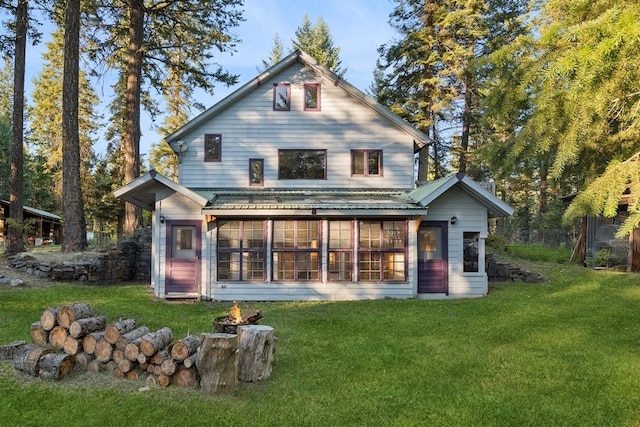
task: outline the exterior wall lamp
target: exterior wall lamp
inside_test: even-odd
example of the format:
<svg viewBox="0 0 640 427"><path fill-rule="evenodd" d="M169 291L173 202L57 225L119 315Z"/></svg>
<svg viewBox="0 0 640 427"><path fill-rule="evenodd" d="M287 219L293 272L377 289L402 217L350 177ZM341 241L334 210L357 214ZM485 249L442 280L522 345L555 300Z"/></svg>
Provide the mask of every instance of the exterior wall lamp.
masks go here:
<svg viewBox="0 0 640 427"><path fill-rule="evenodd" d="M450 224L452 225L456 224L457 220L458 220L456 216L452 216L450 219Z"/></svg>
<svg viewBox="0 0 640 427"><path fill-rule="evenodd" d="M159 219L160 219L160 223L163 224L165 223L165 219L164 215L161 215Z"/></svg>

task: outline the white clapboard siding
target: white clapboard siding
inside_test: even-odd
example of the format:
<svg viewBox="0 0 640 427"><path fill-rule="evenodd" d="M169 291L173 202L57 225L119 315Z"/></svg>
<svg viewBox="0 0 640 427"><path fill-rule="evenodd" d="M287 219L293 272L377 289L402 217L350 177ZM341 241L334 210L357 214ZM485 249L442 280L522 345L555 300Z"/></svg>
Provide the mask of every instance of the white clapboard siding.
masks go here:
<svg viewBox="0 0 640 427"><path fill-rule="evenodd" d="M272 80L266 80L247 95L214 116L208 121L181 138L188 146L187 152L183 153L180 168L180 183L190 188L248 188L248 163L250 158L264 158L265 188L355 188L378 189L411 189L413 185L413 138L372 109L351 96L328 80L320 77L308 70L301 70L302 64L296 63ZM278 180L278 149L327 149L327 180ZM383 149L383 177L351 178L350 173L350 153L351 149ZM291 84L291 111L272 111L273 84L277 82L287 82ZM321 111L303 111L303 83L321 83ZM221 162L204 162L204 134L222 134Z"/></svg>

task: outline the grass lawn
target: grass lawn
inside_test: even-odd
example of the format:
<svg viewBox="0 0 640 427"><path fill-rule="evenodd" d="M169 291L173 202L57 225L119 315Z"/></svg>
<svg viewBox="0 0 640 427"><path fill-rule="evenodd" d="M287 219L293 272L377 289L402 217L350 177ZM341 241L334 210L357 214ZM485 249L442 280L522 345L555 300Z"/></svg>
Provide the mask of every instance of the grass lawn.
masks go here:
<svg viewBox="0 0 640 427"><path fill-rule="evenodd" d="M197 390L151 388L147 393L137 391L144 383L118 380L106 374L73 373L60 382L45 382L16 373L11 362L0 362L0 419L3 425L38 426L101 426L105 425L150 426L544 426L640 426L640 275L583 269L575 266L549 262L537 265L550 280L542 284L497 284L485 298L445 301L395 300L319 303L245 303L242 308L260 308L265 314L262 324L274 326L278 340L271 379L259 383L242 385L232 396L208 396ZM47 307L83 301L111 321L130 316L153 329L169 325L178 337L189 332L211 332L212 318L226 314L231 304L214 303L170 304L152 299L145 285L98 287L68 284L36 289L0 289L0 343L29 338L30 326Z"/></svg>

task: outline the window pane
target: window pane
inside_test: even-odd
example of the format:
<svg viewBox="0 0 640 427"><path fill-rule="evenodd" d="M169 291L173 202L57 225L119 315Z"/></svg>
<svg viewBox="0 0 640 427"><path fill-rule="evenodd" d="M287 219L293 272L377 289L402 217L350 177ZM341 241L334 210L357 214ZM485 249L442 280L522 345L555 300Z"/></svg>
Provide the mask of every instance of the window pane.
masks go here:
<svg viewBox="0 0 640 427"><path fill-rule="evenodd" d="M301 249L310 248L314 249L318 248L319 230L319 221L298 221L298 231L297 248L303 248Z"/></svg>
<svg viewBox="0 0 640 427"><path fill-rule="evenodd" d="M404 228L404 221L383 221L384 235L384 248L404 248L404 237L405 233Z"/></svg>
<svg viewBox="0 0 640 427"><path fill-rule="evenodd" d="M297 279L306 281L311 280L318 280L319 276L318 259L318 252L308 252L306 253L297 253L298 259L298 270Z"/></svg>
<svg viewBox="0 0 640 427"><path fill-rule="evenodd" d="M380 175L380 165L381 151L372 151L368 153L368 175Z"/></svg>
<svg viewBox="0 0 640 427"><path fill-rule="evenodd" d="M360 248L381 248L381 226L380 222L374 222L362 221L360 224Z"/></svg>
<svg viewBox="0 0 640 427"><path fill-rule="evenodd" d="M264 225L263 221L244 221L243 226L243 239L242 244L243 248L256 249L260 249L264 248Z"/></svg>
<svg viewBox="0 0 640 427"><path fill-rule="evenodd" d="M384 280L405 280L405 254L396 252L394 253L384 253Z"/></svg>
<svg viewBox="0 0 640 427"><path fill-rule="evenodd" d="M205 134L205 161L219 161L221 158L221 134Z"/></svg>
<svg viewBox="0 0 640 427"><path fill-rule="evenodd" d="M264 178L264 164L263 159L249 159L249 177L250 185L262 185Z"/></svg>
<svg viewBox="0 0 640 427"><path fill-rule="evenodd" d="M333 249L347 249L352 247L351 242L351 221L330 221L329 224L329 247Z"/></svg>
<svg viewBox="0 0 640 427"><path fill-rule="evenodd" d="M381 257L380 253L362 253L360 256L360 264L359 268L360 272L360 280L365 281L381 281L382 278L380 264Z"/></svg>
<svg viewBox="0 0 640 427"><path fill-rule="evenodd" d="M479 233L475 232L464 232L463 235L463 251L464 265L463 272L479 272Z"/></svg>
<svg viewBox="0 0 640 427"><path fill-rule="evenodd" d="M295 252L273 252L274 266L274 280L295 280Z"/></svg>
<svg viewBox="0 0 640 427"><path fill-rule="evenodd" d="M274 231L273 244L274 248L294 248L295 242L295 221L274 221L273 225L274 227Z"/></svg>
<svg viewBox="0 0 640 427"><path fill-rule="evenodd" d="M224 248L240 248L240 221L220 221L218 229L218 243L219 247Z"/></svg>
<svg viewBox="0 0 640 427"><path fill-rule="evenodd" d="M274 86L274 90L273 109L279 111L288 111L290 108L290 84L278 84Z"/></svg>
<svg viewBox="0 0 640 427"><path fill-rule="evenodd" d="M352 151L352 175L364 175L365 171L364 164L364 157L365 153L360 151Z"/></svg>
<svg viewBox="0 0 640 427"><path fill-rule="evenodd" d="M218 267L218 276L219 280L240 280L240 253L223 253L219 254Z"/></svg>
<svg viewBox="0 0 640 427"><path fill-rule="evenodd" d="M320 86L316 84L304 84L304 94L305 110L319 110L319 96Z"/></svg>
<svg viewBox="0 0 640 427"><path fill-rule="evenodd" d="M263 279L264 273L264 254L260 252L244 252L243 255L243 279L248 280L256 280Z"/></svg>
<svg viewBox="0 0 640 427"><path fill-rule="evenodd" d="M279 164L278 175L279 179L325 179L326 154L326 150L279 150Z"/></svg>
<svg viewBox="0 0 640 427"><path fill-rule="evenodd" d="M329 252L329 279L335 281L351 281L351 260L352 254L349 252Z"/></svg>

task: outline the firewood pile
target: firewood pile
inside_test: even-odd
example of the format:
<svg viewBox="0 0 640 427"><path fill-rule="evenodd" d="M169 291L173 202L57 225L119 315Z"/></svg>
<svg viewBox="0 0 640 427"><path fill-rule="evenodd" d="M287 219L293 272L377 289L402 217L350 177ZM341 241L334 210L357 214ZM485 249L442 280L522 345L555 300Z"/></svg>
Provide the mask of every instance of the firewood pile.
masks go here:
<svg viewBox="0 0 640 427"><path fill-rule="evenodd" d="M171 385L189 388L200 386L209 394L220 393L232 391L239 381L249 382L265 379L270 376L274 344L273 328L236 320L237 334L221 333L189 335L174 341L174 332L167 326L153 332L146 326L138 325L134 319L122 319L108 324L105 317L94 315L93 309L85 302L43 310L40 320L31 325L31 344L27 344L18 349L13 345L5 346L15 354L13 358L15 369L32 376L47 379L61 380L75 369L92 372L109 371L119 378L145 381L147 385L156 384L162 387ZM259 320L263 315L252 312L247 316ZM234 309L240 311L234 303ZM230 322L235 321L229 316Z"/></svg>

